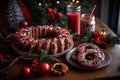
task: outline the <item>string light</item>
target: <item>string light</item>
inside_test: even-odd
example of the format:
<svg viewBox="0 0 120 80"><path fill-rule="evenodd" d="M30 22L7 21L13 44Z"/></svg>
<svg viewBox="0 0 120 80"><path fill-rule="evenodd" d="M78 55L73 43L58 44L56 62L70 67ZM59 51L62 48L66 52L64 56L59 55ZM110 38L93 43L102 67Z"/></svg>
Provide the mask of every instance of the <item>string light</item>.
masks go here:
<svg viewBox="0 0 120 80"><path fill-rule="evenodd" d="M37 4L40 6L43 4L41 3Z"/></svg>
<svg viewBox="0 0 120 80"><path fill-rule="evenodd" d="M76 0L72 0L73 4L75 1Z"/></svg>
<svg viewBox="0 0 120 80"><path fill-rule="evenodd" d="M59 4L61 2L58 1L55 3Z"/></svg>
<svg viewBox="0 0 120 80"><path fill-rule="evenodd" d="M77 0L76 3L79 3L79 1Z"/></svg>
<svg viewBox="0 0 120 80"><path fill-rule="evenodd" d="M72 5L74 3L69 3Z"/></svg>

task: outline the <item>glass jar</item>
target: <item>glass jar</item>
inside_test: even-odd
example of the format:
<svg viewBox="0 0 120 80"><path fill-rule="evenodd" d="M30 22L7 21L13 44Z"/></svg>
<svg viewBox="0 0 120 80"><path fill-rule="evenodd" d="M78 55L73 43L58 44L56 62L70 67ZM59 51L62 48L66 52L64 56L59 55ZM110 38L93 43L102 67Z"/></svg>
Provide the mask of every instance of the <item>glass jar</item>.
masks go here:
<svg viewBox="0 0 120 80"><path fill-rule="evenodd" d="M90 33L95 31L95 16L94 15L90 16L90 14L82 14L81 17L81 32L80 36L85 36Z"/></svg>
<svg viewBox="0 0 120 80"><path fill-rule="evenodd" d="M67 15L68 25L68 29L71 33L75 33L80 34L80 23L81 13L80 15L81 10L81 6L77 4L68 4L67 7Z"/></svg>

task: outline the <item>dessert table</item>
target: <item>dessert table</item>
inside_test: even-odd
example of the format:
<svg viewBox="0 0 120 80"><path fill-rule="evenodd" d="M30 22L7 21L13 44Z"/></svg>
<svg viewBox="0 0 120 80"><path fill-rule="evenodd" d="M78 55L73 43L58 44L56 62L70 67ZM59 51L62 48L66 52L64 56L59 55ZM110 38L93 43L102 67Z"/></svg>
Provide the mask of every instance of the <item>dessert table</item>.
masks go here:
<svg viewBox="0 0 120 80"><path fill-rule="evenodd" d="M111 60L110 64L102 68L94 70L84 70L76 68L68 63L65 58L65 55L62 56L57 59L59 59L68 66L69 70L68 74L67 74L64 76L57 77L50 74L49 74L45 76L40 77L40 76L38 77L34 76L28 79L29 80L101 80L112 79L110 78L115 79L120 79L120 52L119 54L120 45L118 44L114 45L113 47L109 47L106 49L107 53L111 55L112 60ZM8 71L8 73L9 77L8 75L9 80L20 80L19 77L19 71L21 67L27 64L29 64L29 61L28 60L20 59L18 60L11 66L7 69ZM100 19L96 18L96 31L106 30L107 33L110 33L115 36L116 35L112 30L108 28L108 26L103 23ZM79 43L79 41L74 41L74 47L78 45Z"/></svg>

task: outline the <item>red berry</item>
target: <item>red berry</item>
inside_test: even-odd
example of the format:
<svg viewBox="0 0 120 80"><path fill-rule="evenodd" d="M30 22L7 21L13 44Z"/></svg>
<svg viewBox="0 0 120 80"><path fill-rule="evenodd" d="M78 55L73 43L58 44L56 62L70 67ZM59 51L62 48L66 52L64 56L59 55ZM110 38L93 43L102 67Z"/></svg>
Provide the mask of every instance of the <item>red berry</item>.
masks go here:
<svg viewBox="0 0 120 80"><path fill-rule="evenodd" d="M0 65L3 64L4 64L4 57L1 53L0 55Z"/></svg>
<svg viewBox="0 0 120 80"><path fill-rule="evenodd" d="M47 12L50 13L54 10L51 8L47 8Z"/></svg>
<svg viewBox="0 0 120 80"><path fill-rule="evenodd" d="M38 63L38 59L33 59L32 62L34 64Z"/></svg>
<svg viewBox="0 0 120 80"><path fill-rule="evenodd" d="M62 13L61 12L57 12L56 15L57 18L61 18L62 17Z"/></svg>
<svg viewBox="0 0 120 80"><path fill-rule="evenodd" d="M96 31L96 32L93 33L93 37L100 37L100 33Z"/></svg>

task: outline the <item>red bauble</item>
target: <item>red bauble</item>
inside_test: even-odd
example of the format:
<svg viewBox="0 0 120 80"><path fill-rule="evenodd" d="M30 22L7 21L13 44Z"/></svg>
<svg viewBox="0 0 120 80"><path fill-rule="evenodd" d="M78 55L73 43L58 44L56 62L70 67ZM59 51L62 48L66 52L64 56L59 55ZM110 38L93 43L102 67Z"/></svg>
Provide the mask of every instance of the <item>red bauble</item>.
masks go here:
<svg viewBox="0 0 120 80"><path fill-rule="evenodd" d="M31 77L32 73L31 75L31 71L30 67L26 66L25 66L21 68L20 71L20 77L23 78L27 78Z"/></svg>
<svg viewBox="0 0 120 80"><path fill-rule="evenodd" d="M62 17L62 13L61 12L57 12L56 15L57 18L61 18Z"/></svg>
<svg viewBox="0 0 120 80"><path fill-rule="evenodd" d="M22 22L21 20L19 24L20 28L24 28L28 27L28 22L26 20L22 20Z"/></svg>
<svg viewBox="0 0 120 80"><path fill-rule="evenodd" d="M53 9L51 8L47 8L47 12L49 13L53 12Z"/></svg>
<svg viewBox="0 0 120 80"><path fill-rule="evenodd" d="M41 62L37 65L36 70L37 74L41 76L47 75L49 73L50 69L50 65L48 63L44 62Z"/></svg>
<svg viewBox="0 0 120 80"><path fill-rule="evenodd" d="M4 57L1 53L0 56L0 65L4 64Z"/></svg>

